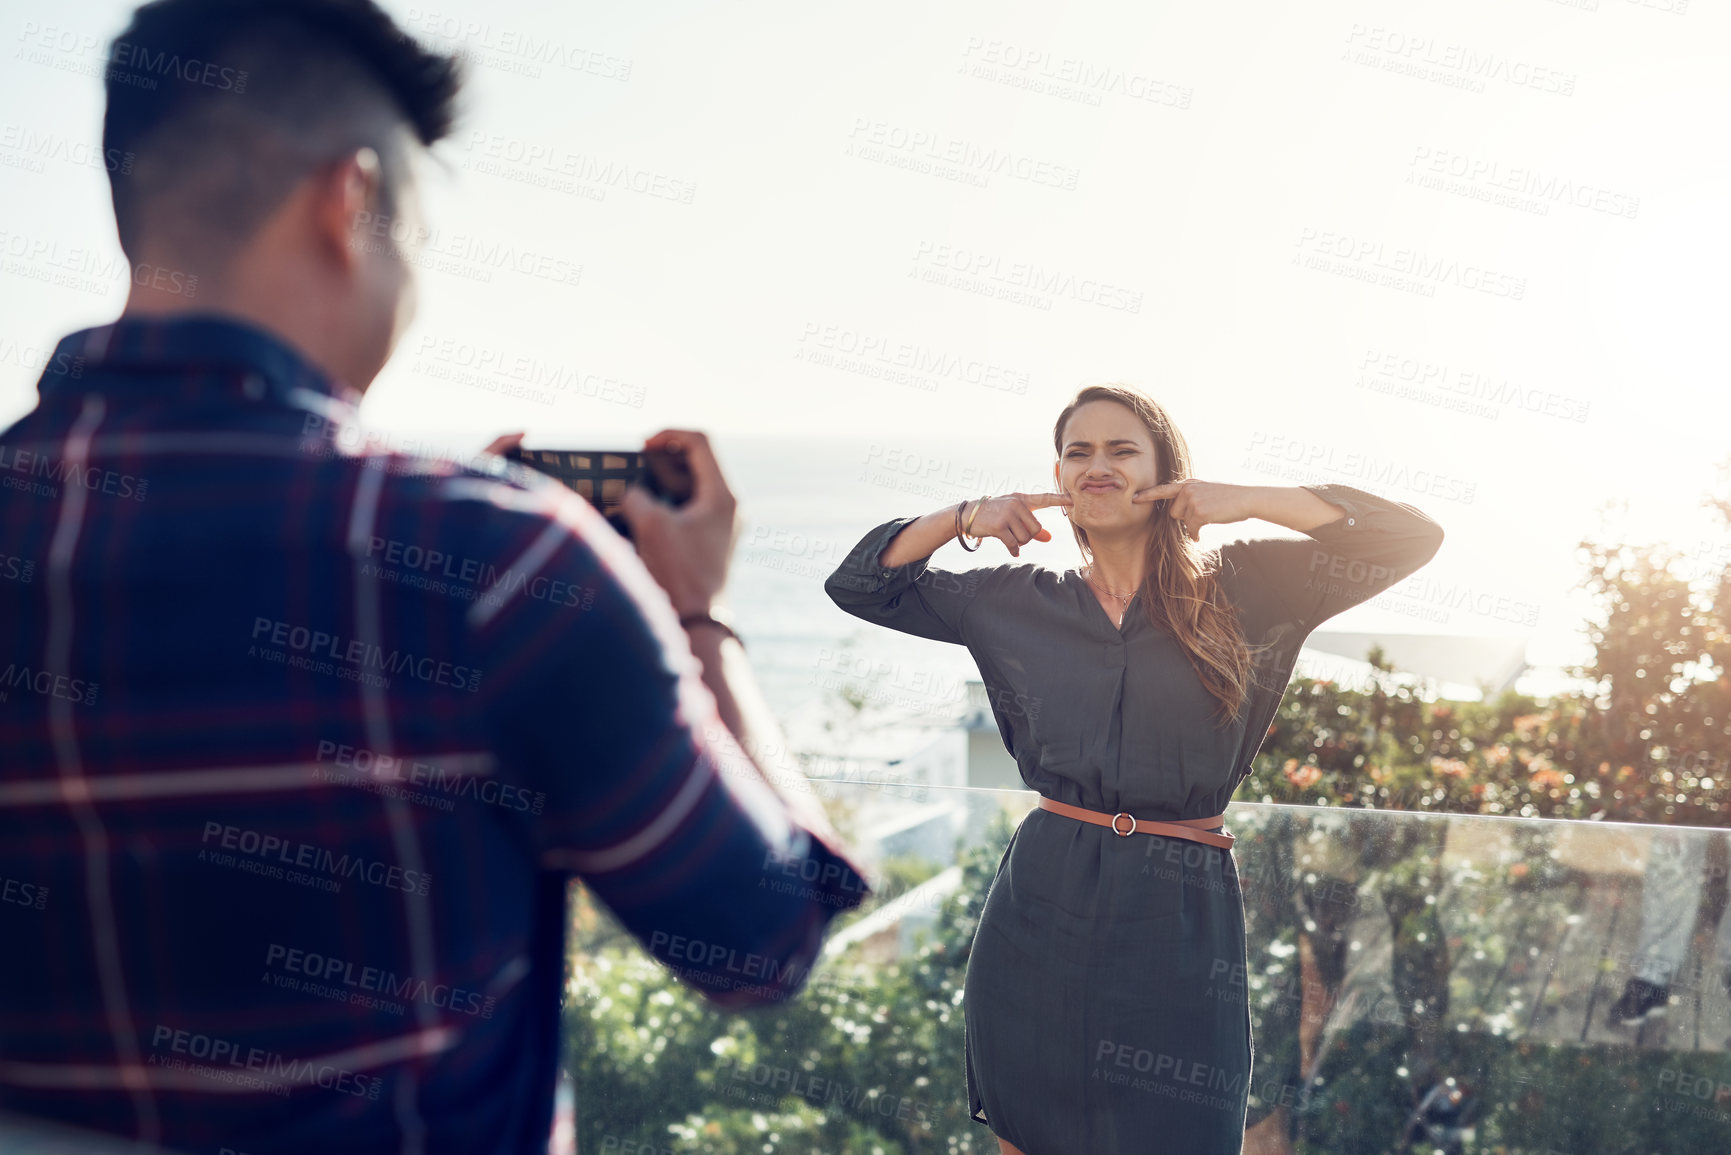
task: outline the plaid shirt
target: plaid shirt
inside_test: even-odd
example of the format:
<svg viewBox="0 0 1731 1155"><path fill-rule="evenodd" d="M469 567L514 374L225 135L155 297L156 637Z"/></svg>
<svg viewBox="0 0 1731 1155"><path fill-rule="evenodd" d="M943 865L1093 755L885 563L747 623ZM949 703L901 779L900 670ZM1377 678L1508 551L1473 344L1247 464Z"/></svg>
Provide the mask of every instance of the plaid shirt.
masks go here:
<svg viewBox="0 0 1731 1155"><path fill-rule="evenodd" d="M0 1010L0 1105L202 1152L546 1151L559 1055L566 884L578 874L656 958L727 1007L784 999L803 985L830 918L869 892L825 822L768 790L725 729L671 606L630 547L575 493L487 454L468 464L375 451L355 431L356 392L324 377L286 345L249 326L211 317L120 321L63 339L39 380L39 406L0 437Z"/></svg>

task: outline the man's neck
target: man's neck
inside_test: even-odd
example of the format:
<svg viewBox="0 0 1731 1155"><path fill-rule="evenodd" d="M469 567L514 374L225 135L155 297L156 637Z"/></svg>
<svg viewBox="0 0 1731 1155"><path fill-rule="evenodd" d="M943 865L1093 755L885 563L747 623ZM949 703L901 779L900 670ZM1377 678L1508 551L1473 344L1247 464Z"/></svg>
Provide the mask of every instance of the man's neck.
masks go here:
<svg viewBox="0 0 1731 1155"><path fill-rule="evenodd" d="M169 320L194 315L214 316L238 321L262 330L291 347L326 376L364 391L365 384L348 381L325 349L312 319L291 310L263 306L254 295L226 282L208 283L200 277L194 292L176 291L171 283L135 272L121 319ZM134 269L150 269L156 267L141 261Z"/></svg>

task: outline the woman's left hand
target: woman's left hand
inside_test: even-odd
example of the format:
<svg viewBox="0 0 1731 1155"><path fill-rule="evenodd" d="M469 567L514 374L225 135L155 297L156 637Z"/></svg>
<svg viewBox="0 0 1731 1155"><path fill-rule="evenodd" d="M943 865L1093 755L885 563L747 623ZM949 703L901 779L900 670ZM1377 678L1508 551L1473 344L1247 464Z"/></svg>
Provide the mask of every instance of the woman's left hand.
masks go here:
<svg viewBox="0 0 1731 1155"><path fill-rule="evenodd" d="M1188 479L1148 487L1133 494L1131 500L1133 504L1167 501L1167 515L1180 522L1186 535L1194 541L1198 540L1201 527L1207 524L1225 524L1244 520L1256 516L1253 510L1255 487Z"/></svg>

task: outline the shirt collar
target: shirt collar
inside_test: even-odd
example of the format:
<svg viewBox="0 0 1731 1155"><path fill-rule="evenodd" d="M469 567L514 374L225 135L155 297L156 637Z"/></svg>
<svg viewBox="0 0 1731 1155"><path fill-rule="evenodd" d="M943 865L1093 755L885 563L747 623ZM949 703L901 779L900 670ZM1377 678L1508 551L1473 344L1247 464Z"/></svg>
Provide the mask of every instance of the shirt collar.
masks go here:
<svg viewBox="0 0 1731 1155"><path fill-rule="evenodd" d="M60 340L37 385L40 399L86 391L125 392L136 390L161 398L164 393L188 394L233 393L237 399L260 401L267 396L299 408L329 408L333 401L350 410L359 405L362 394L351 386L329 377L282 339L253 324L228 316L211 313L158 317L122 317L109 324L77 331Z"/></svg>

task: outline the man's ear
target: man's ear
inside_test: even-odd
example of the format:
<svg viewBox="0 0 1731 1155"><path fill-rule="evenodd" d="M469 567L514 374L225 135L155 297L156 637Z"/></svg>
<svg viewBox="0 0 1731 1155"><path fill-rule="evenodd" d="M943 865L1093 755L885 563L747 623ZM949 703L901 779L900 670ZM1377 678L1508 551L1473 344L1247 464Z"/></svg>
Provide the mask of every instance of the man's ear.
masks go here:
<svg viewBox="0 0 1731 1155"><path fill-rule="evenodd" d="M314 216L320 242L345 269L354 269L363 254L362 246L370 241L387 243L392 223L378 212L383 175L381 160L374 148L363 146L324 166L313 176Z"/></svg>

